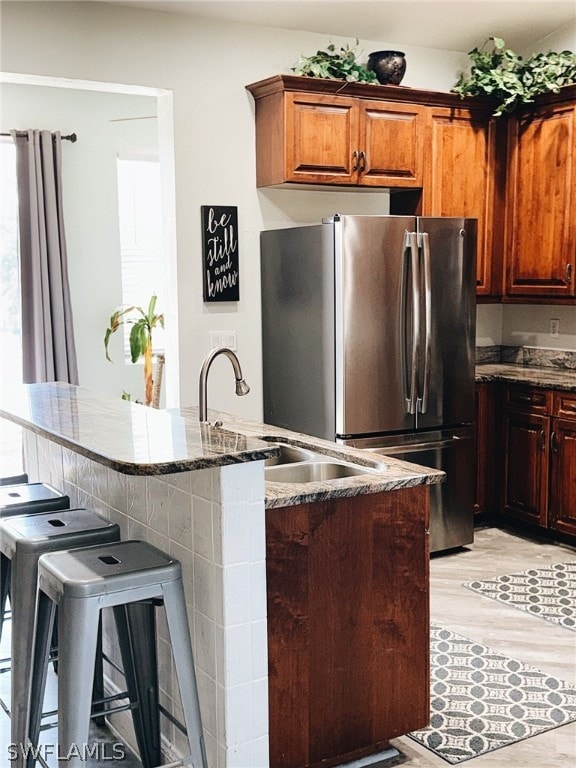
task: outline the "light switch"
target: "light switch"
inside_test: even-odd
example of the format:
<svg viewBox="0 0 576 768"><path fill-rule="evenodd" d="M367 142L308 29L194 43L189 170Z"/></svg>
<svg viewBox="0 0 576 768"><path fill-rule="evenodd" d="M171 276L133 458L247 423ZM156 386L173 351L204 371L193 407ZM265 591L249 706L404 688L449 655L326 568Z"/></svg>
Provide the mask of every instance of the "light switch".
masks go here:
<svg viewBox="0 0 576 768"><path fill-rule="evenodd" d="M235 352L237 347L236 331L209 331L210 345L210 349L225 347Z"/></svg>

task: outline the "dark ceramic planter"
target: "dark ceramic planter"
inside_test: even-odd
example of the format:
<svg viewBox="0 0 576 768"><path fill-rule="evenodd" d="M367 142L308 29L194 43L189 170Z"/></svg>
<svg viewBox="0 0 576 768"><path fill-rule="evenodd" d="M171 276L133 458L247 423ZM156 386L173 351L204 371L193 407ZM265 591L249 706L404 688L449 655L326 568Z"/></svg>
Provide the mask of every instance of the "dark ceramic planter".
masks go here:
<svg viewBox="0 0 576 768"><path fill-rule="evenodd" d="M405 53L398 51L378 51L370 53L367 65L367 69L374 72L380 84L387 85L396 85L400 84L404 76L406 69Z"/></svg>

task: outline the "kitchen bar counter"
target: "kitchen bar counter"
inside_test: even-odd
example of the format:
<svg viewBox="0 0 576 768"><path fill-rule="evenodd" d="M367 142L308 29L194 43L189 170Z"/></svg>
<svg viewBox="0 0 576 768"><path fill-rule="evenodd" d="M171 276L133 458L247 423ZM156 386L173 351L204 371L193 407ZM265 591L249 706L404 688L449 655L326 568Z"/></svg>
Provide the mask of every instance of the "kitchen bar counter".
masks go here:
<svg viewBox="0 0 576 768"><path fill-rule="evenodd" d="M576 370L560 368L503 363L484 363L476 366L476 382L501 381L522 384L529 386L568 391L576 391Z"/></svg>
<svg viewBox="0 0 576 768"><path fill-rule="evenodd" d="M341 497L395 490L405 487L441 482L444 476L442 472L389 458L378 460L367 458L366 452L224 413L209 411L211 424L199 424L197 408L186 408L171 412L150 408L63 383L24 385L17 405L0 407L0 414L35 433L102 465L126 475L158 476L267 459L279 453L273 444L274 439L321 452L334 458L368 466L372 471L381 467L382 472L303 484L267 483L265 493L266 507L280 507ZM212 426L215 421L222 422L222 427Z"/></svg>
<svg viewBox="0 0 576 768"><path fill-rule="evenodd" d="M147 407L60 382L24 385L15 404L0 406L0 415L32 431L103 465L128 475L160 475L259 460L275 454L275 450L270 445L261 441L199 423L197 411L186 418L178 414Z"/></svg>
<svg viewBox="0 0 576 768"><path fill-rule="evenodd" d="M299 509L296 505L335 498L335 504L345 504L343 497L364 496L366 514L373 512L366 494L373 494L379 509L385 500L405 506L400 496L417 494L425 502L424 486L443 481L443 473L385 457L373 458L357 450L213 411L208 418L221 420L224 426L199 425L196 407L174 412L160 411L61 383L23 385L18 403L0 405L0 415L24 427L25 468L31 481L46 481L70 496L72 507L88 507L120 525L122 539L142 539L171 554L182 562L186 600L193 641L200 700L209 765L224 768L239 764L256 768L269 767L268 640L266 561L266 507ZM377 473L302 485L265 482L264 460L279 453L270 441L276 438L315 449L335 457L376 468L380 460L385 465ZM159 624L160 697L163 705L173 717L181 719L180 703L164 623ZM162 717L164 762L176 761L184 751L182 736L174 722ZM113 716L113 726L130 742L130 715L124 712ZM114 639L105 629L104 648L111 659L119 659ZM122 681L107 679L107 692L115 693ZM419 533L425 537L425 503ZM367 517L357 517L358 526Z"/></svg>

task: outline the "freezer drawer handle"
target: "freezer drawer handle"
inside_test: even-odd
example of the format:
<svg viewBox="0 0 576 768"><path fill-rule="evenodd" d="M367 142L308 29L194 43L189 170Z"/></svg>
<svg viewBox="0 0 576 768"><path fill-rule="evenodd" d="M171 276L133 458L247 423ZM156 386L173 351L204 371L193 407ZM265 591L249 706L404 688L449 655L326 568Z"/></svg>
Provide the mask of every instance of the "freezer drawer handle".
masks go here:
<svg viewBox="0 0 576 768"><path fill-rule="evenodd" d="M430 442L425 442L409 444L404 446L395 446L387 447L384 449L388 454L399 455L403 453L410 453L423 450L429 450L447 447L457 442L465 442L473 439L469 436L462 436L454 435L451 437L446 439ZM380 448L374 452L383 452L383 448Z"/></svg>

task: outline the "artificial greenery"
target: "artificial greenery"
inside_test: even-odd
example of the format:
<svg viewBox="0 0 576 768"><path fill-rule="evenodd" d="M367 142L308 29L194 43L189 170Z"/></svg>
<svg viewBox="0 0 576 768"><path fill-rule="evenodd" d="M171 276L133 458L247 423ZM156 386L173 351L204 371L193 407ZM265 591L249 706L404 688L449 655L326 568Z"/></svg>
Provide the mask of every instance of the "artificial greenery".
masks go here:
<svg viewBox="0 0 576 768"><path fill-rule="evenodd" d="M156 314L155 310L157 299L157 295L152 295L147 312L137 306L131 306L115 310L110 319L110 324L105 333L104 340L106 359L111 361L108 351L109 340L112 334L124 323L132 325L129 338L132 363L136 363L140 357L144 357L145 405L152 405L154 385L153 372L152 331L157 326L164 327L164 314ZM122 399L129 400L131 395L123 391Z"/></svg>
<svg viewBox="0 0 576 768"><path fill-rule="evenodd" d="M499 102L494 114L498 116L513 111L518 105L533 102L537 95L549 92L558 92L561 86L576 83L576 55L570 51L539 53L533 55L526 60L512 50L505 47L504 41L497 37L490 37L481 48L474 48L469 54L472 63L470 75L462 74L452 91L463 96L491 96ZM486 45L492 41L492 50L485 50Z"/></svg>
<svg viewBox="0 0 576 768"><path fill-rule="evenodd" d="M328 79L337 79L354 82L377 83L377 78L375 73L358 63L356 50L358 42L357 40L355 48L351 48L347 45L337 50L334 44L328 45L325 51L320 50L314 55L307 57L301 56L297 63L292 67L292 71L298 75Z"/></svg>

